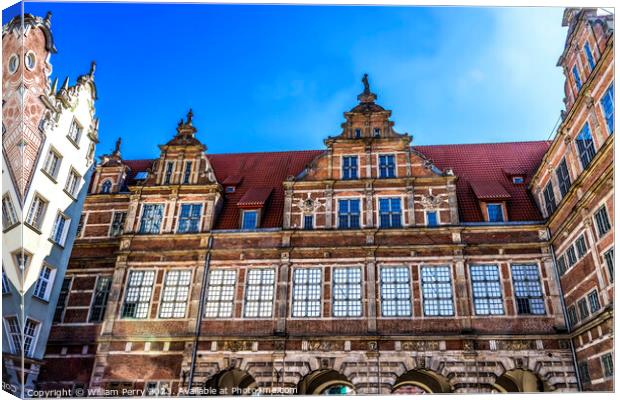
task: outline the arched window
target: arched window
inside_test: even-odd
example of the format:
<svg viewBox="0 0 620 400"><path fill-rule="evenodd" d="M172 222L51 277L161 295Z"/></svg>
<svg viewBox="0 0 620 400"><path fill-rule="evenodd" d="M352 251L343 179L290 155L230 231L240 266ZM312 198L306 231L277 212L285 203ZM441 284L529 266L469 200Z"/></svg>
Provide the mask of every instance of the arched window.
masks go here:
<svg viewBox="0 0 620 400"><path fill-rule="evenodd" d="M101 187L101 193L110 193L112 185L112 182L109 180L105 180L107 181L104 181Z"/></svg>

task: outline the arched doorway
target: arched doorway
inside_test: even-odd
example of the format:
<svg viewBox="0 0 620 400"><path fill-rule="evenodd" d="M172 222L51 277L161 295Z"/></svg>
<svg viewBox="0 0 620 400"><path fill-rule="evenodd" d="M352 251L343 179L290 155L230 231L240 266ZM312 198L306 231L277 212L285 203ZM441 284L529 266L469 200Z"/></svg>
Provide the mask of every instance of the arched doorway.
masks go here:
<svg viewBox="0 0 620 400"><path fill-rule="evenodd" d="M416 369L405 372L397 379L393 387L392 392L394 394L416 394L439 393L448 393L452 391L449 383L447 379L441 375L433 371L425 369Z"/></svg>
<svg viewBox="0 0 620 400"><path fill-rule="evenodd" d="M302 379L298 385L298 394L317 395L344 395L355 394L353 386L346 376L332 369L325 369L312 372Z"/></svg>
<svg viewBox="0 0 620 400"><path fill-rule="evenodd" d="M251 395L255 392L257 385L253 377L248 373L236 368L220 371L205 382L204 388L207 395Z"/></svg>
<svg viewBox="0 0 620 400"><path fill-rule="evenodd" d="M528 370L522 369L513 369L506 372L499 377L497 379L493 386L498 392L541 392L550 391L550 388L534 373Z"/></svg>

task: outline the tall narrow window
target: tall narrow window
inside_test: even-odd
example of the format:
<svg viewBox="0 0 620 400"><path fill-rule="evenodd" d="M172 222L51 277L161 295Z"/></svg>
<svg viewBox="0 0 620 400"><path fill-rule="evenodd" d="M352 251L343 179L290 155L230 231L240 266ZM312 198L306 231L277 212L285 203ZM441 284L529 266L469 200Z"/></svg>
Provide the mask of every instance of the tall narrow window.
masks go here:
<svg viewBox="0 0 620 400"><path fill-rule="evenodd" d="M174 163L172 162L167 162L166 165L166 167L164 179L164 185L167 185L171 183L171 179L173 171L174 165Z"/></svg>
<svg viewBox="0 0 620 400"><path fill-rule="evenodd" d="M272 316L274 287L275 279L275 271L272 269L251 269L248 273L247 283L245 291L245 317L264 318L268 318Z"/></svg>
<svg viewBox="0 0 620 400"><path fill-rule="evenodd" d="M576 87L578 92L581 89L582 85L581 79L576 65L574 65L572 69L572 72Z"/></svg>
<svg viewBox="0 0 620 400"><path fill-rule="evenodd" d="M591 51L591 49L588 42L585 42L584 47L584 52L586 56L587 60L591 70L593 70L595 67L595 63L593 55Z"/></svg>
<svg viewBox="0 0 620 400"><path fill-rule="evenodd" d="M334 317L360 317L362 313L361 280L361 268L335 268L333 271L333 284L332 288L333 294L333 302L332 304Z"/></svg>
<svg viewBox="0 0 620 400"><path fill-rule="evenodd" d="M567 308L568 315L568 322L571 328L575 326L578 322L578 318L576 309L574 305L573 305Z"/></svg>
<svg viewBox="0 0 620 400"><path fill-rule="evenodd" d="M11 293L10 292L10 284L3 267L2 272L2 293L5 294Z"/></svg>
<svg viewBox="0 0 620 400"><path fill-rule="evenodd" d="M608 131L609 134L613 134L614 130L614 83L612 82L610 86L606 91L600 101L603 111L605 118Z"/></svg>
<svg viewBox="0 0 620 400"><path fill-rule="evenodd" d="M31 357L38 334L40 323L27 317L23 334L23 349L25 357ZM19 322L16 316L9 317L5 317L6 326L7 333L9 334L11 341L13 353L18 354L22 353L22 334Z"/></svg>
<svg viewBox="0 0 620 400"><path fill-rule="evenodd" d="M379 155L379 178L394 178L396 175L395 155Z"/></svg>
<svg viewBox="0 0 620 400"><path fill-rule="evenodd" d="M18 218L11 198L9 193L6 193L2 199L2 217L3 229L7 229L13 226L18 223Z"/></svg>
<svg viewBox="0 0 620 400"><path fill-rule="evenodd" d="M577 253L579 258L583 257L586 253L587 252L587 248L585 238L583 234L576 240L575 244L576 250L577 248Z"/></svg>
<svg viewBox="0 0 620 400"><path fill-rule="evenodd" d="M66 309L68 299L73 278L71 277L65 277L62 283L61 288L55 309L53 320L53 322L58 323L63 322L65 309Z"/></svg>
<svg viewBox="0 0 620 400"><path fill-rule="evenodd" d="M438 225L437 212L435 211L426 211L425 216L426 214L426 225L430 227L433 227Z"/></svg>
<svg viewBox="0 0 620 400"><path fill-rule="evenodd" d="M130 271L125 297L121 314L122 318L129 318L144 319L148 317L148 314L155 274L155 271L147 271L140 270L136 271Z"/></svg>
<svg viewBox="0 0 620 400"><path fill-rule="evenodd" d="M567 166L566 159L562 159L558 166L556 170L556 174L558 181L560 192L563 198L569 190L571 185L570 177Z"/></svg>
<svg viewBox="0 0 620 400"><path fill-rule="evenodd" d="M581 163L584 170L586 169L594 157L595 155L594 143L590 132L589 123L586 122L576 139L577 146Z"/></svg>
<svg viewBox="0 0 620 400"><path fill-rule="evenodd" d="M556 203L553 186L551 182L549 182L545 187L543 194L544 195L545 205L545 209L547 213L547 216L550 217L554 212L556 208Z"/></svg>
<svg viewBox="0 0 620 400"><path fill-rule="evenodd" d="M613 364L613 360L612 353L607 353L607 354L602 355L601 360L603 367L604 376L607 377L612 377L614 373Z"/></svg>
<svg viewBox="0 0 620 400"><path fill-rule="evenodd" d="M342 179L345 180L358 179L357 169L358 171L358 156L343 156L342 159L343 164L342 167Z"/></svg>
<svg viewBox="0 0 620 400"><path fill-rule="evenodd" d="M361 138L362 136L362 130L360 128L356 128L355 131L355 138Z"/></svg>
<svg viewBox="0 0 620 400"><path fill-rule="evenodd" d="M591 382L587 360L582 362L578 364L579 375L581 379L582 383L586 384Z"/></svg>
<svg viewBox="0 0 620 400"><path fill-rule="evenodd" d="M258 225L258 211L256 210L243 210L242 215L242 229L257 229Z"/></svg>
<svg viewBox="0 0 620 400"><path fill-rule="evenodd" d="M109 180L106 180L102 183L101 188L101 193L103 194L107 194L111 192L112 184L113 183Z"/></svg>
<svg viewBox="0 0 620 400"><path fill-rule="evenodd" d="M29 318L26 318L24 333L24 352L25 356L30 357L32 355L38 334L39 328L40 323L36 321Z"/></svg>
<svg viewBox="0 0 620 400"><path fill-rule="evenodd" d="M208 280L207 293L205 307L205 317L212 318L229 318L233 316L234 297L236 282L236 270L215 269L210 271Z"/></svg>
<svg viewBox="0 0 620 400"><path fill-rule="evenodd" d="M140 226L139 233L144 234L156 234L160 232L160 228L163 216L163 204L145 204L141 207L143 208Z"/></svg>
<svg viewBox="0 0 620 400"><path fill-rule="evenodd" d="M581 320L585 319L590 315L587 303L587 301L584 297L577 302L577 305L579 309L579 315Z"/></svg>
<svg viewBox="0 0 620 400"><path fill-rule="evenodd" d="M37 280L35 284L33 295L38 298L44 300L48 302L51 291L55 274L55 270L49 266L44 264L41 269Z"/></svg>
<svg viewBox="0 0 620 400"><path fill-rule="evenodd" d="M614 271L614 248L612 247L611 249L604 253L604 257L609 273L610 278L613 283Z"/></svg>
<svg viewBox="0 0 620 400"><path fill-rule="evenodd" d="M5 325L7 333L10 339L10 344L11 349L14 354L20 354L22 350L22 335L20 326L19 321L16 316L5 317Z"/></svg>
<svg viewBox="0 0 620 400"><path fill-rule="evenodd" d="M79 218L77 227L76 232L76 237L78 238L82 236L82 234L86 217L86 214L82 213Z"/></svg>
<svg viewBox="0 0 620 400"><path fill-rule="evenodd" d="M558 271L560 275L564 275L567 269L566 263L566 259L564 255L562 255L558 257L557 261L557 265Z"/></svg>
<svg viewBox="0 0 620 400"><path fill-rule="evenodd" d="M504 314L503 300L498 267L495 265L476 265L470 267L475 315L500 315Z"/></svg>
<svg viewBox="0 0 620 400"><path fill-rule="evenodd" d="M504 220L503 209L502 204L487 204L487 209L488 221L491 222L503 222Z"/></svg>
<svg viewBox="0 0 620 400"><path fill-rule="evenodd" d="M37 195L35 195L33 199L27 215L25 222L36 229L40 229L43 222L44 217L48 202L42 198Z"/></svg>
<svg viewBox="0 0 620 400"><path fill-rule="evenodd" d="M380 228L401 228L401 198L380 198L379 200Z"/></svg>
<svg viewBox="0 0 620 400"><path fill-rule="evenodd" d="M46 157L43 167L43 171L51 178L56 179L58 172L60 168L62 158L54 149L50 148Z"/></svg>
<svg viewBox="0 0 620 400"><path fill-rule="evenodd" d="M569 267L571 267L576 264L577 260L576 254L575 251L574 246L571 244L568 248L566 252L566 255L568 262Z"/></svg>
<svg viewBox="0 0 620 400"><path fill-rule="evenodd" d="M192 170L192 162L190 161L186 161L185 166L183 181L183 184L189 184Z"/></svg>
<svg viewBox="0 0 620 400"><path fill-rule="evenodd" d="M164 284L163 292L159 314L160 318L184 318L186 311L191 281L191 270L171 270L166 273L166 278Z"/></svg>
<svg viewBox="0 0 620 400"><path fill-rule="evenodd" d="M110 236L113 237L119 236L123 234L126 216L126 212L115 211L117 212L114 212L110 230Z"/></svg>
<svg viewBox="0 0 620 400"><path fill-rule="evenodd" d="M303 216L304 224L303 226L305 230L310 230L314 229L313 223L314 225L314 220L313 215L305 215Z"/></svg>
<svg viewBox="0 0 620 400"><path fill-rule="evenodd" d="M596 211L595 216L596 225L599 238L603 237L605 234L611 230L611 227L608 214L605 206L602 206Z"/></svg>
<svg viewBox="0 0 620 400"><path fill-rule="evenodd" d="M360 227L360 209L359 205L360 203L359 199L342 199L338 201L339 207L338 213L339 219L339 229L356 229Z"/></svg>
<svg viewBox="0 0 620 400"><path fill-rule="evenodd" d="M53 225L51 237L52 241L56 243L61 246L64 246L70 226L71 219L59 211Z"/></svg>
<svg viewBox="0 0 620 400"><path fill-rule="evenodd" d="M292 317L300 318L311 317L320 317L321 313L321 269L317 268L298 268L294 270L293 277L292 315Z"/></svg>
<svg viewBox="0 0 620 400"><path fill-rule="evenodd" d="M95 289L92 300L90 309L89 322L99 322L103 321L106 309L107 301L111 286L112 278L111 276L98 276L96 284Z"/></svg>
<svg viewBox="0 0 620 400"><path fill-rule="evenodd" d="M380 271L381 299L381 306L382 316L387 317L408 317L412 315L411 301L410 270L406 267L382 267Z"/></svg>
<svg viewBox="0 0 620 400"><path fill-rule="evenodd" d="M537 265L512 265L511 269L518 314L525 314L544 315L545 311L543 295L540 280L538 269Z"/></svg>
<svg viewBox="0 0 620 400"><path fill-rule="evenodd" d="M202 207L202 204L182 204L180 208L180 212L177 233L194 233L199 232L200 228L200 223Z"/></svg>
<svg viewBox="0 0 620 400"><path fill-rule="evenodd" d="M65 192L69 193L72 197L77 197L80 180L80 176L72 167L70 172L69 170L69 175L67 178L67 183L65 183Z"/></svg>
<svg viewBox="0 0 620 400"><path fill-rule="evenodd" d="M596 312L601 308L599 300L598 292L596 290L592 290L587 296L590 307L591 314Z"/></svg>
<svg viewBox="0 0 620 400"><path fill-rule="evenodd" d="M78 122L74 119L71 124L69 130L68 137L75 145L79 144L79 142L81 135L83 129Z"/></svg>
<svg viewBox="0 0 620 400"><path fill-rule="evenodd" d="M423 307L425 316L450 316L454 315L453 298L450 271L450 267L446 266L425 266L421 268L422 282Z"/></svg>

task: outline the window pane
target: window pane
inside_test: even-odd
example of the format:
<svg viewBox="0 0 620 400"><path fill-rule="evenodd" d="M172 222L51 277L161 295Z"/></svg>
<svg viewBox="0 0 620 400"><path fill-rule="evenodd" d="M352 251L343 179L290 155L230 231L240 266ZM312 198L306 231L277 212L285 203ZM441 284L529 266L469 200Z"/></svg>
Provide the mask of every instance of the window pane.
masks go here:
<svg viewBox="0 0 620 400"><path fill-rule="evenodd" d="M504 313L501 287L500 283L498 266L494 265L476 265L470 267L472 285L474 301L474 310L477 315L500 315Z"/></svg>
<svg viewBox="0 0 620 400"><path fill-rule="evenodd" d="M334 268L333 273L333 280L332 284L333 288L333 315L336 317L358 317L362 315L361 282L361 268Z"/></svg>
<svg viewBox="0 0 620 400"><path fill-rule="evenodd" d="M188 299L191 282L191 270L172 270L167 272L163 290L162 298L160 306L160 318L184 318Z"/></svg>
<svg viewBox="0 0 620 400"><path fill-rule="evenodd" d="M320 317L321 313L321 270L318 268L300 268L294 270L293 277L293 290L292 317Z"/></svg>
<svg viewBox="0 0 620 400"><path fill-rule="evenodd" d="M411 297L410 274L409 269L405 267L382 267L380 271L381 293L381 302L382 316L389 317L411 316Z"/></svg>
<svg viewBox="0 0 620 400"><path fill-rule="evenodd" d="M272 269L252 269L248 271L248 276L245 291L245 307L244 317L267 318L272 317L274 287L275 279L275 271Z"/></svg>
<svg viewBox="0 0 620 400"><path fill-rule="evenodd" d="M137 318L142 319L147 318L150 303L152 288L154 281L155 271L143 271L131 271L128 282L123 306L122 315L123 318Z"/></svg>
<svg viewBox="0 0 620 400"><path fill-rule="evenodd" d="M517 312L520 314L528 314L541 315L545 314L544 302L538 269L537 265L511 265L513 284L517 306Z"/></svg>
<svg viewBox="0 0 620 400"><path fill-rule="evenodd" d="M449 266L425 266L421 268L422 282L422 288L424 316L449 316L454 315L453 302L453 298L451 282L451 271Z"/></svg>
<svg viewBox="0 0 620 400"><path fill-rule="evenodd" d="M220 318L232 317L236 279L236 270L227 270L217 269L209 271L208 287L206 296L205 311L205 317Z"/></svg>

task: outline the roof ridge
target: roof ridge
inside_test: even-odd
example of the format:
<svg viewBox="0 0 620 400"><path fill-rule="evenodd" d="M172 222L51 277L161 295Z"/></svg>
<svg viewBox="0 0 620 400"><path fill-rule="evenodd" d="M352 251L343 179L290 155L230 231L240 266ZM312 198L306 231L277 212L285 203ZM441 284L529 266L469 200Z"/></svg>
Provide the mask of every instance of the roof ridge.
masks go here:
<svg viewBox="0 0 620 400"><path fill-rule="evenodd" d="M466 143L440 144L415 145L411 147L430 147L451 146L469 146L492 145L501 145L524 144L528 144L547 143L549 144L553 141L549 140L525 140L521 141L496 142L488 142Z"/></svg>

